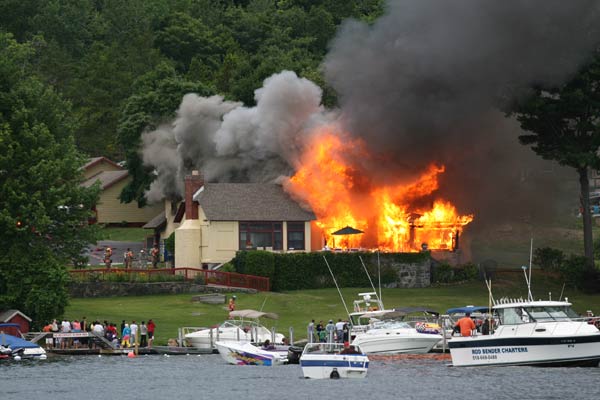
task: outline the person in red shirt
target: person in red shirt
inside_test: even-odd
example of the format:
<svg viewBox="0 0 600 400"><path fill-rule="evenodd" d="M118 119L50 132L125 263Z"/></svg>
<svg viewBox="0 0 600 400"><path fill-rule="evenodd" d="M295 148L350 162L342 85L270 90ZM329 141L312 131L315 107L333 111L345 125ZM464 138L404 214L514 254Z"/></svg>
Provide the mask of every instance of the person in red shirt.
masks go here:
<svg viewBox="0 0 600 400"><path fill-rule="evenodd" d="M476 329L476 326L474 322L470 317L470 313L467 312L463 318L459 319L455 326L460 332L461 336L470 336L472 335L472 331Z"/></svg>
<svg viewBox="0 0 600 400"><path fill-rule="evenodd" d="M152 319L149 319L147 325L148 344L148 348L151 348L153 343L155 327L155 324Z"/></svg>

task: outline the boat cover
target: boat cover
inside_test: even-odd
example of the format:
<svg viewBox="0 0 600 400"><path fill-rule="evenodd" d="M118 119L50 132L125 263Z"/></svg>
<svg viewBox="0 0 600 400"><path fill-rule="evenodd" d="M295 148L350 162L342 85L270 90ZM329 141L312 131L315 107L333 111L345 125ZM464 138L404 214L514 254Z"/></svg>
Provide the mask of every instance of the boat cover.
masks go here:
<svg viewBox="0 0 600 400"><path fill-rule="evenodd" d="M14 351L18 349L31 348L36 348L40 347L39 345L17 337L3 333L0 333L0 345L7 347L9 347Z"/></svg>
<svg viewBox="0 0 600 400"><path fill-rule="evenodd" d="M488 312L489 308L488 306L467 306L463 307L460 307L448 309L446 312L448 314L461 314L477 312Z"/></svg>

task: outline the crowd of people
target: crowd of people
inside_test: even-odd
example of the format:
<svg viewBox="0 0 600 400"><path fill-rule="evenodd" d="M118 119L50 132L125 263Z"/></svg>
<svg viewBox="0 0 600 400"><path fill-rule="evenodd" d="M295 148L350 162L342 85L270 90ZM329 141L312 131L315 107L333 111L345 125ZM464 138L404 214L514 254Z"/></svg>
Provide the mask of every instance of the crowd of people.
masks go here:
<svg viewBox="0 0 600 400"><path fill-rule="evenodd" d="M158 265L160 261L160 250L157 243L155 244L148 254L142 247L137 258L131 248L127 248L123 254L123 265L125 269L130 269L136 267L141 268L148 268L147 262L150 261L154 269L158 268ZM103 261L106 267L107 268L111 268L113 261L112 259L113 253L112 247L108 246L104 250ZM133 265L137 260L137 266Z"/></svg>
<svg viewBox="0 0 600 400"><path fill-rule="evenodd" d="M322 320L316 325L314 318L308 325L307 330L309 343L320 342L324 343L327 342L343 343L345 344L349 343L349 336L350 328L349 321L340 319L335 324L332 319L325 325Z"/></svg>
<svg viewBox="0 0 600 400"><path fill-rule="evenodd" d="M106 321L101 322L97 320L89 323L85 316L80 320L63 320L59 323L56 319L44 326L43 331L58 334L70 334L68 335L54 335L46 340L47 347L64 349L73 348L81 348L85 347L94 348L96 344L89 334L83 335L76 335L79 333L90 333L99 337L103 337L112 344L113 348L127 348L137 346L151 348L153 344L156 325L152 319L138 323L134 320L128 323L123 319L119 327L114 323Z"/></svg>

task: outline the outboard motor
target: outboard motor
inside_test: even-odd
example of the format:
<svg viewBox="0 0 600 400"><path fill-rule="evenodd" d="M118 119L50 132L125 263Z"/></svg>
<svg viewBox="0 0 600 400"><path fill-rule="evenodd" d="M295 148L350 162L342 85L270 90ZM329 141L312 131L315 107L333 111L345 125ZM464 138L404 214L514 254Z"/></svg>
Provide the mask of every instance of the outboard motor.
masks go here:
<svg viewBox="0 0 600 400"><path fill-rule="evenodd" d="M330 379L338 379L340 378L339 371L338 373L337 368L334 368L330 375Z"/></svg>

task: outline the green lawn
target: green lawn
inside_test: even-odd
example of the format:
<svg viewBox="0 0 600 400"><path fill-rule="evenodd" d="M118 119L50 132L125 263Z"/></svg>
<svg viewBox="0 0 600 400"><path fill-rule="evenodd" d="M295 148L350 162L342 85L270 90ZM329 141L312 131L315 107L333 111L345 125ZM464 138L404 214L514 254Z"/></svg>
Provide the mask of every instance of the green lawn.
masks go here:
<svg viewBox="0 0 600 400"><path fill-rule="evenodd" d="M70 319L78 319L86 315L89 322L95 319L115 322L118 326L123 319L128 322L152 319L157 323L156 344L165 344L168 339L177 337L177 328L185 326L211 326L222 322L228 315L225 305L210 305L191 302L192 294L178 295L103 298L97 299L72 299L65 316ZM306 338L306 326L311 319L326 321L332 319L344 318L345 313L337 291L333 289L323 289L278 293L267 293L251 294L237 293L237 309L255 309L278 313L281 319L273 322L266 321L265 326L276 326L277 330L287 335L290 327L294 327L295 339ZM467 305L487 305L488 299L487 290L483 282L474 282L465 284L421 289L383 289L383 300L387 308L411 306L426 306L442 312L451 307ZM493 282L493 290L495 298L526 296L526 288L521 274L514 273ZM565 294L574 304L575 310L582 314L589 309L600 314L600 296L591 296L565 289ZM533 276L534 297L547 299L550 290L553 299L558 299L561 291L561 285L549 279ZM349 288L341 290L349 308L359 292L372 291L365 288Z"/></svg>

